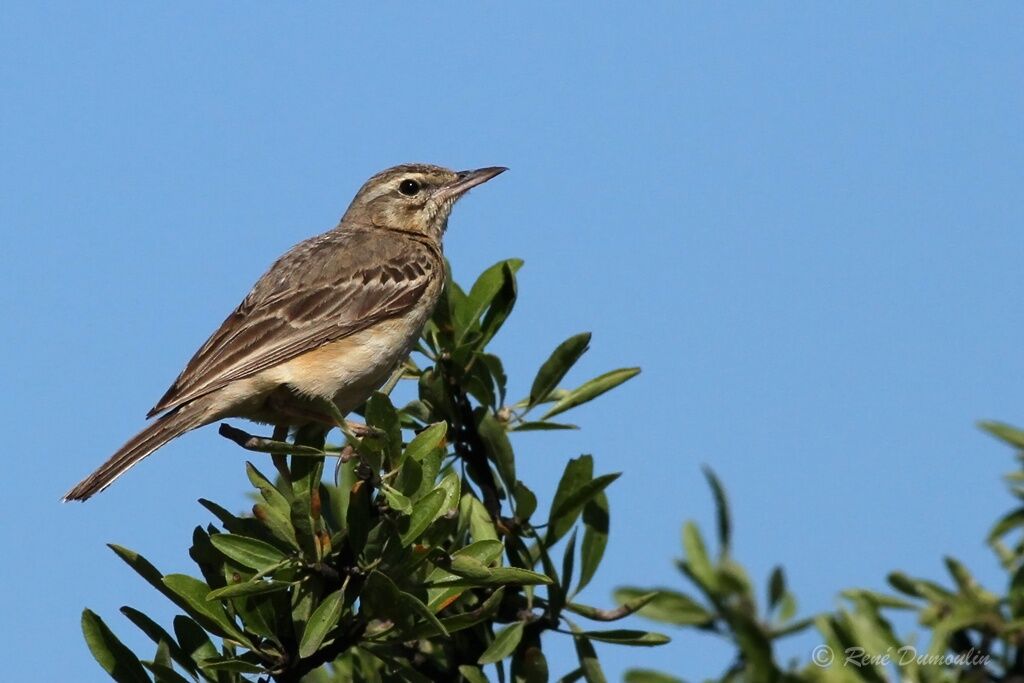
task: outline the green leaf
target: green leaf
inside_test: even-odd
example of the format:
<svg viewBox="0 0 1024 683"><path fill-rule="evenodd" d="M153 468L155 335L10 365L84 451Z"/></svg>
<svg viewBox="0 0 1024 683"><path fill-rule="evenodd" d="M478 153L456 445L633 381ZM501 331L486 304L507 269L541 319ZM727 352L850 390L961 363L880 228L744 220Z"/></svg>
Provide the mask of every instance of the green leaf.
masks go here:
<svg viewBox="0 0 1024 683"><path fill-rule="evenodd" d="M181 667L190 673L195 673L196 669L193 660L185 651L181 649L170 634L158 624L146 615L138 610L124 605L119 611L125 616L151 639L156 644L166 643L170 657Z"/></svg>
<svg viewBox="0 0 1024 683"><path fill-rule="evenodd" d="M380 485L380 489L387 501L389 506L394 510L406 515L410 514L413 509L413 504L409 498L390 486L382 482Z"/></svg>
<svg viewBox="0 0 1024 683"><path fill-rule="evenodd" d="M540 368L532 384L529 397L528 407L533 407L546 397L558 384L572 367L587 350L591 337L591 333L587 332L569 337L558 346Z"/></svg>
<svg viewBox="0 0 1024 683"><path fill-rule="evenodd" d="M673 676L652 670L644 669L630 669L625 672L624 679L624 683L684 683L683 679L677 678Z"/></svg>
<svg viewBox="0 0 1024 683"><path fill-rule="evenodd" d="M344 606L344 590L338 590L327 596L316 608L307 622L303 632L299 648L299 657L308 658L317 652L327 635L337 624L341 616Z"/></svg>
<svg viewBox="0 0 1024 683"><path fill-rule="evenodd" d="M504 549L500 541L490 539L473 542L452 554L452 562L460 561L464 558L468 558L488 567L499 559ZM428 590L428 608L435 613L441 610L463 591L461 586L432 588ZM438 567L427 576L427 584L445 581L453 581L461 577L442 567Z"/></svg>
<svg viewBox="0 0 1024 683"><path fill-rule="evenodd" d="M563 398L557 402L540 418L544 420L571 409L589 401L614 388L640 373L640 368L632 367L611 371L588 381L571 391Z"/></svg>
<svg viewBox="0 0 1024 683"><path fill-rule="evenodd" d="M408 639L408 635L415 632L426 633L430 635L448 635L446 629L428 606L411 594L400 591L392 579L379 571L372 571L368 577L360 597L362 611L373 618L385 618L394 622L403 639Z"/></svg>
<svg viewBox="0 0 1024 683"><path fill-rule="evenodd" d="M210 542L222 553L227 557L244 566L261 571L268 569L288 559L286 555L272 545L256 539L232 534L213 534L210 538Z"/></svg>
<svg viewBox="0 0 1024 683"><path fill-rule="evenodd" d="M571 624L574 635L574 643L578 659L580 663L580 668L587 683L607 683L607 680L602 670L595 650L592 643L587 637L583 636L576 626Z"/></svg>
<svg viewBox="0 0 1024 683"><path fill-rule="evenodd" d="M266 673L265 668L244 659L233 657L218 656L204 660L199 664L205 671L257 674Z"/></svg>
<svg viewBox="0 0 1024 683"><path fill-rule="evenodd" d="M616 621L636 612L657 597L658 592L651 592L626 601L619 608L612 610L605 610L578 603L568 603L565 608L570 611L593 620L607 622Z"/></svg>
<svg viewBox="0 0 1024 683"><path fill-rule="evenodd" d="M467 493L462 496L460 503L460 525L464 521L470 530L470 535L474 541L496 540L498 536L492 519L483 504L475 497Z"/></svg>
<svg viewBox="0 0 1024 683"><path fill-rule="evenodd" d="M444 491L446 495L442 505L442 511L445 513L458 508L461 495L461 479L454 469L448 471L445 476L438 485L437 488Z"/></svg>
<svg viewBox="0 0 1024 683"><path fill-rule="evenodd" d="M656 589L655 597L645 604L639 611L642 616L659 622L684 626L691 625L704 625L712 623L714 617L705 608L688 596L670 589ZM617 589L614 594L616 601L624 605L628 605L650 594L650 589L626 587Z"/></svg>
<svg viewBox="0 0 1024 683"><path fill-rule="evenodd" d="M520 648L512 662L512 679L524 683L549 683L549 669L547 661L539 643L524 646Z"/></svg>
<svg viewBox="0 0 1024 683"><path fill-rule="evenodd" d="M210 591L206 599L210 601L277 592L287 589L296 584L286 581L257 579L235 583Z"/></svg>
<svg viewBox="0 0 1024 683"><path fill-rule="evenodd" d="M367 540L371 524L371 487L366 481L357 481L350 492L349 503L346 518L346 524L349 533L348 538L354 552L362 553Z"/></svg>
<svg viewBox="0 0 1024 683"><path fill-rule="evenodd" d="M441 513L447 494L445 490L435 489L415 503L409 517L409 525L405 532L401 534L400 540L403 547L410 545L423 534L430 525Z"/></svg>
<svg viewBox="0 0 1024 683"><path fill-rule="evenodd" d="M253 644L238 628L219 603L206 601L210 589L207 584L193 577L182 574L169 574L162 579L163 584L174 594L175 602L184 609L206 629L224 638L230 639L253 650Z"/></svg>
<svg viewBox="0 0 1024 683"><path fill-rule="evenodd" d="M773 609L782 599L786 592L786 583L784 569L780 566L775 566L772 571L769 580L768 603L769 609Z"/></svg>
<svg viewBox="0 0 1024 683"><path fill-rule="evenodd" d="M582 513L584 528L584 533L580 551L581 563L580 580L575 592L579 593L589 584L602 560L608 540L609 530L609 511L607 495L601 492L584 505Z"/></svg>
<svg viewBox="0 0 1024 683"><path fill-rule="evenodd" d="M591 640L630 646L656 646L668 643L671 639L666 635L658 633L624 629L602 631L585 631L578 634Z"/></svg>
<svg viewBox="0 0 1024 683"><path fill-rule="evenodd" d="M560 584L560 588L562 596L568 596L574 571L576 543L576 531L574 530L566 544L563 554L562 570Z"/></svg>
<svg viewBox="0 0 1024 683"><path fill-rule="evenodd" d="M497 332L513 308L516 298L516 289L515 274L523 264L520 259L510 259L495 264L480 275L470 290L465 307L467 315L459 317L466 321L475 321L483 317L479 325L482 336L478 343L479 348L484 347ZM458 342L461 344L474 326L467 324Z"/></svg>
<svg viewBox="0 0 1024 683"><path fill-rule="evenodd" d="M423 460L426 455L435 449L444 448L447 429L447 423L442 421L433 423L416 435L409 444L405 451L405 459L411 459L418 462Z"/></svg>
<svg viewBox="0 0 1024 683"><path fill-rule="evenodd" d="M473 626L494 616L497 612L504 594L504 588L502 587L496 590L476 609L449 617L441 619L441 623L450 634Z"/></svg>
<svg viewBox="0 0 1024 683"><path fill-rule="evenodd" d="M549 517L549 524L545 538L545 545L549 547L555 543L571 529L586 503L595 497L620 476L618 472L589 479L589 473L592 469L592 460L590 456L582 456L568 464L558 487Z"/></svg>
<svg viewBox="0 0 1024 683"><path fill-rule="evenodd" d="M998 520L989 533L986 541L991 544L995 542L1002 537L1014 529L1024 526L1024 507L1015 509Z"/></svg>
<svg viewBox="0 0 1024 683"><path fill-rule="evenodd" d="M493 641L480 657L478 663L483 665L496 663L511 655L521 641L525 622L517 621L510 624L497 633Z"/></svg>
<svg viewBox="0 0 1024 683"><path fill-rule="evenodd" d="M548 585L553 583L552 579L546 575L516 567L497 567L489 569L489 577L478 579L467 579L460 577L438 580L429 585L437 587L508 585Z"/></svg>
<svg viewBox="0 0 1024 683"><path fill-rule="evenodd" d="M517 422L511 431L521 432L536 431L575 430L579 429L578 425L542 421Z"/></svg>
<svg viewBox="0 0 1024 683"><path fill-rule="evenodd" d="M150 683L150 679L138 658L116 637L99 616L90 610L84 609L81 618L81 626L85 640L93 656L107 674L118 683Z"/></svg>
<svg viewBox="0 0 1024 683"><path fill-rule="evenodd" d="M980 428L1010 445L1019 449L1024 449L1024 431L1007 424L995 421L982 421L977 424Z"/></svg>
<svg viewBox="0 0 1024 683"><path fill-rule="evenodd" d="M171 666L155 662L143 662L143 665L153 674L155 683L191 683L188 679L177 673Z"/></svg>
<svg viewBox="0 0 1024 683"><path fill-rule="evenodd" d="M204 660L217 655L217 650L203 628L188 616L178 615L173 619L173 630L182 651L188 655L196 667Z"/></svg>
<svg viewBox="0 0 1024 683"><path fill-rule="evenodd" d="M536 510L537 506L537 499L534 493L520 481L517 481L514 488L515 516L522 522L527 522Z"/></svg>
<svg viewBox="0 0 1024 683"><path fill-rule="evenodd" d="M505 428L489 410L482 415L477 427L478 433L490 459L496 466L501 477L507 488L511 490L516 481L514 453Z"/></svg>
<svg viewBox="0 0 1024 683"><path fill-rule="evenodd" d="M366 403L366 416L367 424L381 430L386 454L391 467L397 467L400 462L402 453L402 442L400 421L397 411L387 396L379 392L374 392Z"/></svg>
<svg viewBox="0 0 1024 683"><path fill-rule="evenodd" d="M457 576L473 579L488 579L491 575L491 571L484 563L468 555L456 555L451 558L451 563L445 568L451 573Z"/></svg>
<svg viewBox="0 0 1024 683"><path fill-rule="evenodd" d="M683 529L683 546L685 554L685 561L695 578L707 592L714 593L718 590L719 582L717 574L709 559L703 539L697 526L691 521L687 521Z"/></svg>
<svg viewBox="0 0 1024 683"><path fill-rule="evenodd" d="M145 558L136 552L119 545L113 544L108 544L108 547L112 550L127 564L150 584L167 597L174 600L175 596L162 582L163 576L160 571Z"/></svg>
<svg viewBox="0 0 1024 683"><path fill-rule="evenodd" d="M458 667L459 674L465 679L467 683L489 683L488 679L481 669L477 667L468 665L462 665Z"/></svg>
<svg viewBox="0 0 1024 683"><path fill-rule="evenodd" d="M719 542L721 555L725 555L729 553L731 538L731 525L729 505L723 486L713 470L707 466L703 466L702 471L712 491L716 510Z"/></svg>

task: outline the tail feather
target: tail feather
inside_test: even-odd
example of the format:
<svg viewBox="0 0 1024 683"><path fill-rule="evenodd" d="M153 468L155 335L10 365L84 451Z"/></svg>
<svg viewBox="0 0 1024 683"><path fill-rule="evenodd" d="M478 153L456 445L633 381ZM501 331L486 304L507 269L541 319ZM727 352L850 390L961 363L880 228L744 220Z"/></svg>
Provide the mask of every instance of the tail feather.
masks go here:
<svg viewBox="0 0 1024 683"><path fill-rule="evenodd" d="M125 444L98 469L80 482L63 496L63 502L75 500L82 501L105 489L129 469L172 439L201 425L201 411L197 411L190 405L186 405L161 417L141 431Z"/></svg>

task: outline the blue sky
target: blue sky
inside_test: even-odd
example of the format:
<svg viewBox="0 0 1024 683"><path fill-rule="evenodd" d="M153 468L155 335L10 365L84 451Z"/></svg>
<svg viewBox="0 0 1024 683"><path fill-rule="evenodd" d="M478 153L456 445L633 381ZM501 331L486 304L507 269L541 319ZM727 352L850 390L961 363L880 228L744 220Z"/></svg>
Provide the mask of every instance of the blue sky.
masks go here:
<svg viewBox="0 0 1024 683"><path fill-rule="evenodd" d="M16 551L1 566L5 611L0 623L10 679L104 681L79 637L82 607L98 610L134 646L144 642L115 610L125 602L168 619L165 602L103 546L112 540L143 552L165 571L190 571L185 552L193 526L210 520L195 501L200 495L240 506L245 483L242 454L208 428L178 440L86 505L59 505L58 497L143 424L143 416L193 352L274 258L295 242L333 226L362 180L384 167L413 159L460 167L504 165L512 169L456 207L445 248L463 281L502 257L524 257L519 309L496 343L519 395L554 345L578 330L594 331L592 348L571 381L624 365L643 365L641 378L575 414L581 433L520 437L520 475L543 494L552 492L566 458L593 451L599 472L624 471L613 488L610 556L585 596L598 605L620 584L681 584L671 565L685 518L712 527L712 506L698 465L708 462L723 478L735 505L737 555L761 579L775 562L785 565L804 612L829 609L840 587L880 587L891 568L938 578L943 554L956 554L988 582L1000 576L981 539L993 519L1012 504L997 476L1013 466L1009 451L976 430L974 420L991 417L1024 423L1024 326L1020 276L1024 239L1024 51L1024 9L1013 3L843 3L445 4L432 8L402 3L358 11L333 4L11 3L0 17L0 208L3 311L0 411L9 437L0 541ZM655 651L600 647L609 676L640 663L699 679L723 670L728 651L697 635L674 633L675 643ZM568 643L549 641L553 673L566 673L573 662ZM790 654L807 657L815 638L793 643Z"/></svg>

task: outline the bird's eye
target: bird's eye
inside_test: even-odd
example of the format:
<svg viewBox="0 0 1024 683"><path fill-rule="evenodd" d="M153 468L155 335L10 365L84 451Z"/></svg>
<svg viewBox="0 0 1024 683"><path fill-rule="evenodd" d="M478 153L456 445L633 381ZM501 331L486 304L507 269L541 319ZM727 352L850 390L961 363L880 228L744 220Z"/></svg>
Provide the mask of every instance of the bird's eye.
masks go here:
<svg viewBox="0 0 1024 683"><path fill-rule="evenodd" d="M411 179L407 179L402 181L399 187L399 191L406 196L415 196L421 189L420 183Z"/></svg>

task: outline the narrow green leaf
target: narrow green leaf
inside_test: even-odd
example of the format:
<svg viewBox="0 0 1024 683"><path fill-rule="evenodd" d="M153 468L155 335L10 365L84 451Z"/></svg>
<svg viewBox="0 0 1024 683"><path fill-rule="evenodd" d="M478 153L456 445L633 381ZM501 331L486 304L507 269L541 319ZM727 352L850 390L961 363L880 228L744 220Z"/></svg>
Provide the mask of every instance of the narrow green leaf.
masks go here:
<svg viewBox="0 0 1024 683"><path fill-rule="evenodd" d="M589 584L602 560L608 540L609 532L609 506L607 497L604 492L600 492L584 505L582 513L584 532L581 548L580 557L581 561L580 580L575 592L579 593Z"/></svg>
<svg viewBox="0 0 1024 683"><path fill-rule="evenodd" d="M204 629L192 619L183 615L177 615L173 621L173 630L178 643L182 651L187 654L194 664L193 668L198 667L200 662L211 657L217 656L217 650Z"/></svg>
<svg viewBox="0 0 1024 683"><path fill-rule="evenodd" d="M600 476L567 489L567 493L563 495L563 488L561 482L549 518L549 525L545 539L545 544L549 547L570 530L581 512L584 505L595 497L620 476L619 472Z"/></svg>
<svg viewBox="0 0 1024 683"><path fill-rule="evenodd" d="M275 547L257 539L231 534L213 534L210 538L210 542L223 554L243 566L262 571L279 564L286 560L287 556Z"/></svg>
<svg viewBox="0 0 1024 683"><path fill-rule="evenodd" d="M482 562L470 556L464 555L456 555L451 558L450 565L446 567L447 571L457 576L473 579L486 579L490 577L491 573L490 569Z"/></svg>
<svg viewBox="0 0 1024 683"><path fill-rule="evenodd" d="M397 411L391 402L389 397L379 392L374 392L366 403L366 416L367 424L381 431L387 457L391 467L397 467L400 462L402 453L402 442L400 421Z"/></svg>
<svg viewBox="0 0 1024 683"><path fill-rule="evenodd" d="M369 534L371 522L371 487L366 481L357 481L350 492L349 503L346 518L346 523L349 534L349 541L354 551L361 554L363 550Z"/></svg>
<svg viewBox="0 0 1024 683"><path fill-rule="evenodd" d="M1008 444L1018 449L1024 449L1024 431L1002 422L994 421L981 421L977 425L985 431Z"/></svg>
<svg viewBox="0 0 1024 683"><path fill-rule="evenodd" d="M625 672L624 679L624 683L684 683L683 679L677 678L673 676L652 670L644 669L630 669Z"/></svg>
<svg viewBox="0 0 1024 683"><path fill-rule="evenodd" d="M113 544L108 544L108 547L112 550L127 564L150 584L167 597L174 599L174 595L162 582L163 576L160 571L145 558L136 552L119 545Z"/></svg>
<svg viewBox="0 0 1024 683"><path fill-rule="evenodd" d="M444 447L447 429L447 423L442 421L433 423L416 435L405 449L405 459L411 459L417 461L422 461L425 456L432 451Z"/></svg>
<svg viewBox="0 0 1024 683"><path fill-rule="evenodd" d="M537 506L537 499L534 493L520 481L517 481L514 488L515 516L522 522L528 522L530 518L536 510Z"/></svg>
<svg viewBox="0 0 1024 683"><path fill-rule="evenodd" d="M498 472L508 489L512 489L516 481L514 453L505 428L489 410L482 415L476 428L490 460L496 465Z"/></svg>
<svg viewBox="0 0 1024 683"><path fill-rule="evenodd" d="M465 679L466 683L490 683L483 671L479 667L467 665L462 665L458 667L459 674Z"/></svg>
<svg viewBox="0 0 1024 683"><path fill-rule="evenodd" d="M307 622L303 632L299 648L299 654L301 658L308 658L317 652L327 635L337 624L341 616L344 606L344 590L338 590L327 596L314 611Z"/></svg>
<svg viewBox="0 0 1024 683"><path fill-rule="evenodd" d="M477 579L468 579L460 577L435 581L428 585L436 587L476 586L503 585L548 585L553 583L552 579L546 575L516 567L496 567L489 569L489 577Z"/></svg>
<svg viewBox="0 0 1024 683"><path fill-rule="evenodd" d="M719 583L717 574L709 559L703 539L698 528L694 522L688 520L683 527L683 546L685 554L685 561L696 579L707 592L713 593L718 590Z"/></svg>
<svg viewBox="0 0 1024 683"><path fill-rule="evenodd" d="M99 616L90 610L84 609L81 619L81 628L88 647L96 660L107 674L118 683L150 683L150 679L138 658L116 637Z"/></svg>
<svg viewBox="0 0 1024 683"><path fill-rule="evenodd" d="M496 540L498 536L492 519L483 504L475 497L467 493L462 496L460 503L460 525L469 526L470 534L474 541Z"/></svg>
<svg viewBox="0 0 1024 683"><path fill-rule="evenodd" d="M596 652L590 639L582 635L578 628L573 625L574 639L574 643L578 659L580 663L580 668L587 683L607 683L607 680L601 668Z"/></svg>
<svg viewBox="0 0 1024 683"><path fill-rule="evenodd" d="M219 603L206 601L210 589L207 584L193 577L182 574L169 574L162 579L163 584L174 594L176 602L205 628L224 638L233 640L251 649L253 645L245 635L238 628Z"/></svg>
<svg viewBox="0 0 1024 683"><path fill-rule="evenodd" d="M786 592L786 582L784 570L781 566L775 566L772 571L769 579L768 602L769 609L773 609L781 600Z"/></svg>
<svg viewBox="0 0 1024 683"><path fill-rule="evenodd" d="M642 616L659 622L683 626L692 625L703 625L710 624L713 620L713 615L698 603L686 595L670 589L656 589L654 598L647 602L639 611ZM616 601L625 606L650 594L650 589L626 587L617 589L614 594Z"/></svg>
<svg viewBox="0 0 1024 683"><path fill-rule="evenodd" d="M524 622L516 621L499 631L490 645L479 658L478 663L483 665L496 663L511 655L522 639Z"/></svg>
<svg viewBox="0 0 1024 683"><path fill-rule="evenodd" d="M156 644L166 643L170 657L181 667L191 674L196 672L195 664L189 655L180 647L169 633L149 617L138 610L124 605L119 611L149 637Z"/></svg>
<svg viewBox="0 0 1024 683"><path fill-rule="evenodd" d="M257 579L235 583L210 591L207 596L207 601L214 601L223 599L272 593L287 589L296 584L286 581Z"/></svg>
<svg viewBox="0 0 1024 683"><path fill-rule="evenodd" d="M593 620L607 622L616 621L636 612L657 597L658 592L650 592L627 601L614 610L605 610L578 603L568 603L565 608L570 611Z"/></svg>
<svg viewBox="0 0 1024 683"><path fill-rule="evenodd" d="M171 666L158 663L154 662L143 662L143 666L153 674L155 683L191 683L188 679L177 673Z"/></svg>
<svg viewBox="0 0 1024 683"><path fill-rule="evenodd" d="M511 431L521 432L536 431L576 430L580 428L576 425L572 424L558 423L542 421L517 422Z"/></svg>
<svg viewBox="0 0 1024 683"><path fill-rule="evenodd" d="M1024 526L1024 506L1014 510L999 519L988 534L987 542L991 544L998 540L1014 529Z"/></svg>
<svg viewBox="0 0 1024 683"><path fill-rule="evenodd" d="M415 503L409 517L409 525L405 532L401 534L400 540L403 547L408 546L421 536L442 511L447 494L443 489L435 489Z"/></svg>
<svg viewBox="0 0 1024 683"><path fill-rule="evenodd" d="M496 614L504 593L504 587L496 589L478 608L473 610L442 619L441 622L450 634L473 626L492 617Z"/></svg>
<svg viewBox="0 0 1024 683"><path fill-rule="evenodd" d="M575 568L575 559L576 541L577 535L574 529L566 544L563 554L562 570L560 580L560 588L562 596L568 596L570 589Z"/></svg>
<svg viewBox="0 0 1024 683"><path fill-rule="evenodd" d="M500 557L504 549L500 541L491 539L473 542L452 554L452 562L461 562L463 557L474 560L486 567L495 563ZM441 610L463 591L463 586L442 587L428 589L428 608L435 613ZM428 585L433 583L456 580L461 577L439 566L429 574L426 581Z"/></svg>
<svg viewBox="0 0 1024 683"><path fill-rule="evenodd" d="M528 407L533 407L546 397L558 384L562 380L569 370L587 350L591 337L591 333L587 332L569 337L558 346L540 368L531 386Z"/></svg>
<svg viewBox="0 0 1024 683"><path fill-rule="evenodd" d="M380 488L387 501L389 506L394 510L407 515L411 513L413 509L413 505L410 499L399 491L382 482Z"/></svg>
<svg viewBox="0 0 1024 683"><path fill-rule="evenodd" d="M619 369L606 373L586 382L570 392L553 406L542 416L540 420L546 420L556 415L571 409L589 401L614 388L640 373L640 368L635 367Z"/></svg>
<svg viewBox="0 0 1024 683"><path fill-rule="evenodd" d="M603 631L585 631L578 634L592 640L629 646L656 646L668 643L671 639L666 635L658 633L624 629Z"/></svg>
<svg viewBox="0 0 1024 683"><path fill-rule="evenodd" d="M254 674L261 674L266 673L266 669L263 667L241 658L217 656L205 660L199 664L205 671L222 672L228 672Z"/></svg>
<svg viewBox="0 0 1024 683"><path fill-rule="evenodd" d="M461 479L456 471L453 469L448 471L445 476L438 485L437 488L444 491L446 495L441 510L445 513L458 508L461 495Z"/></svg>
<svg viewBox="0 0 1024 683"><path fill-rule="evenodd" d="M717 517L718 535L721 552L724 556L729 553L731 538L731 523L729 506L724 488L714 471L709 466L703 466L702 471L713 493Z"/></svg>

